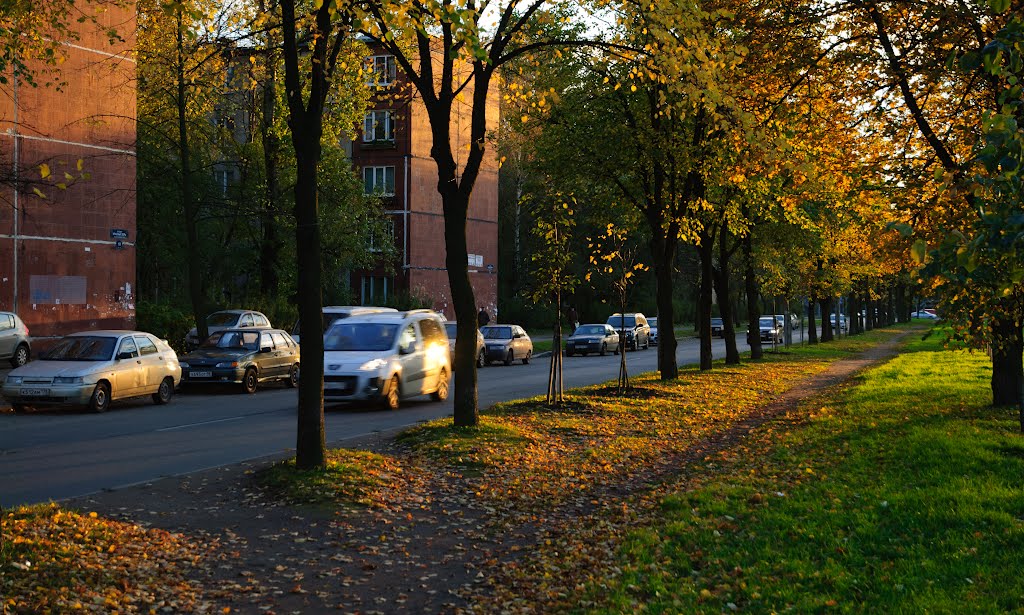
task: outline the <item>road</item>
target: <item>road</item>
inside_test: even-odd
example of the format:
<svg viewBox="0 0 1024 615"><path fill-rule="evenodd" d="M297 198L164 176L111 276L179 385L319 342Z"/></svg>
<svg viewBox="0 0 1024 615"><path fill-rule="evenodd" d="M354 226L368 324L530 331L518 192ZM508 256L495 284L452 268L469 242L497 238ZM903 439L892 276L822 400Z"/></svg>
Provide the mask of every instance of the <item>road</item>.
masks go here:
<svg viewBox="0 0 1024 615"><path fill-rule="evenodd" d="M166 406L156 406L147 398L115 403L109 412L98 415L79 410L54 410L24 414L0 413L0 507L70 498L277 454L294 450L296 427L296 391L282 387L269 386L249 396L230 389L183 391ZM405 401L398 412L331 404L325 410L326 442L340 444L347 440L452 415L452 400L440 403L424 399ZM549 360L537 358L528 365L492 366L479 370L479 397L481 409L501 401L545 394ZM616 379L618 357L611 355L565 358L564 382L567 389ZM656 349L628 353L629 372L636 374L656 370ZM679 365L697 363L699 346L695 338L681 338L677 354ZM724 357L724 340L714 340L714 357Z"/></svg>

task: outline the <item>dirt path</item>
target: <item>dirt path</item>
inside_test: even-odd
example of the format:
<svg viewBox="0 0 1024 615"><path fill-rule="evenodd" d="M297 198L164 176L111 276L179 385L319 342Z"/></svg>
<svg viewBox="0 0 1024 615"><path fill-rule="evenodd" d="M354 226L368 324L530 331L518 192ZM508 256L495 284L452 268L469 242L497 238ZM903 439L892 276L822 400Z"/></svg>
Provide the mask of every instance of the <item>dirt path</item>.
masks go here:
<svg viewBox="0 0 1024 615"><path fill-rule="evenodd" d="M645 504L657 500L658 485L684 482L687 465L734 446L750 431L793 410L801 402L854 377L856 373L897 353L904 334L853 358L839 360L819 374L662 463L632 475L628 482L605 486L600 493L587 493L587 505L571 502L543 513L501 511L466 496L473 482L441 471L417 470L407 475L403 493L394 494L392 507L343 512L288 506L269 500L252 478L269 460L236 465L66 502L70 506L120 519L187 534L214 544L219 555L199 560L193 577L207 589L207 599L236 613L407 613L492 612L501 609L526 612L550 610L565 587L542 580L553 549L569 549L591 563L596 574L609 563L618 529L640 522ZM399 456L407 453L386 434L358 442L356 447ZM572 589L572 580L560 579L560 584ZM517 585L525 580L534 584L528 588Z"/></svg>

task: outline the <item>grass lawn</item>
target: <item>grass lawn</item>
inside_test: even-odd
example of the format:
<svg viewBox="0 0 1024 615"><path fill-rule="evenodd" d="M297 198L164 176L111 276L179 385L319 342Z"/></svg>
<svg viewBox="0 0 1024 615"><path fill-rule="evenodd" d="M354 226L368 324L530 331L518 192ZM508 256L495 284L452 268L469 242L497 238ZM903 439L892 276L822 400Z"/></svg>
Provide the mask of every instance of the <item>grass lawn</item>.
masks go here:
<svg viewBox="0 0 1024 615"><path fill-rule="evenodd" d="M954 612L1020 612L1024 606L1024 444L1015 410L988 408L990 367L985 354L943 350L939 334L911 344L908 352L866 374L859 384L802 410L803 421L764 427L742 448L712 460L692 474L702 477L662 499L658 514L629 535L616 556L622 574L587 590L591 612L697 612L862 611L886 613Z"/></svg>

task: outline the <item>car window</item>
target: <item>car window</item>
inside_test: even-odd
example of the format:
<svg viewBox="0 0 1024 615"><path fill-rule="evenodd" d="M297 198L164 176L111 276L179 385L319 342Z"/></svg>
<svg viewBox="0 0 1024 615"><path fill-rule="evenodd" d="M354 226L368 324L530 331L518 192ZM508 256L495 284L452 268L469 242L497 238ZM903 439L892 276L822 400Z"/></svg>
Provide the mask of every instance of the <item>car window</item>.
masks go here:
<svg viewBox="0 0 1024 615"><path fill-rule="evenodd" d="M265 327L269 327L269 321L265 317L261 315L255 314L254 316L254 320L257 326Z"/></svg>
<svg viewBox="0 0 1024 615"><path fill-rule="evenodd" d="M132 358L139 356L138 349L136 344L132 337L126 337L121 343L118 350L118 357L126 353L131 353Z"/></svg>
<svg viewBox="0 0 1024 615"><path fill-rule="evenodd" d="M415 346L417 339L417 335L415 327L411 324L403 330L399 340L399 348L410 346L410 345Z"/></svg>
<svg viewBox="0 0 1024 615"><path fill-rule="evenodd" d="M324 349L330 351L384 351L392 348L399 326L395 324L369 323L353 323L343 320L331 327L325 336L324 341Z"/></svg>
<svg viewBox="0 0 1024 615"><path fill-rule="evenodd" d="M57 361L107 361L111 359L116 342L116 338L112 337L86 336L69 336L60 340L49 350L41 356L41 359Z"/></svg>
<svg viewBox="0 0 1024 615"><path fill-rule="evenodd" d="M14 321L13 316L4 314L0 314L0 331L12 329L14 328Z"/></svg>
<svg viewBox="0 0 1024 615"><path fill-rule="evenodd" d="M241 327L250 327L254 326L253 316L250 314L246 314L242 316L239 325Z"/></svg>
<svg viewBox="0 0 1024 615"><path fill-rule="evenodd" d="M657 322L658 322L656 317L652 318L647 318L647 323L650 327L655 328L657 327Z"/></svg>
<svg viewBox="0 0 1024 615"><path fill-rule="evenodd" d="M446 330L447 336L450 339L456 339L457 335L457 323L453 322L446 322L444 326Z"/></svg>
<svg viewBox="0 0 1024 615"><path fill-rule="evenodd" d="M481 328L481 331L485 339L496 340L507 340L512 338L512 328L507 326L493 326Z"/></svg>
<svg viewBox="0 0 1024 615"><path fill-rule="evenodd" d="M424 339L428 344L442 343L446 343L447 335L441 325L436 321L431 318L427 318L420 321L419 322Z"/></svg>
<svg viewBox="0 0 1024 615"><path fill-rule="evenodd" d="M144 336L136 336L135 338L140 352L142 356L159 353L155 344L148 338Z"/></svg>
<svg viewBox="0 0 1024 615"><path fill-rule="evenodd" d="M201 344L200 348L213 348L230 349L255 351L259 349L259 333L252 331L243 331L229 330L212 334L208 339Z"/></svg>
<svg viewBox="0 0 1024 615"><path fill-rule="evenodd" d="M276 349L281 350L286 350L290 348L290 344L283 334L274 332L270 334L273 340Z"/></svg>
<svg viewBox="0 0 1024 615"><path fill-rule="evenodd" d="M607 324L617 328L624 326L626 328L632 328L636 326L636 319L632 316L625 316L623 326L623 317L620 315L614 315L608 318Z"/></svg>
<svg viewBox="0 0 1024 615"><path fill-rule="evenodd" d="M218 312L208 316L207 321L209 326L228 327L234 326L238 319L238 315L230 312Z"/></svg>

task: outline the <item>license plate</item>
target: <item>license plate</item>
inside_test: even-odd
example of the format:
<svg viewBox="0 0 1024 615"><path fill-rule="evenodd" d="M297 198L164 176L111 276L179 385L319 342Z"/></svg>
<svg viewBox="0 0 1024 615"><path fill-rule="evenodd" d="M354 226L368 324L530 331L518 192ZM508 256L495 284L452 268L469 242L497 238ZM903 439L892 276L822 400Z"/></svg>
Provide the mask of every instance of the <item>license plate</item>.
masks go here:
<svg viewBox="0 0 1024 615"><path fill-rule="evenodd" d="M189 371L189 378L212 378L212 372L210 371Z"/></svg>
<svg viewBox="0 0 1024 615"><path fill-rule="evenodd" d="M20 391L20 395L25 396L45 396L49 395L49 389L29 388L21 388Z"/></svg>

